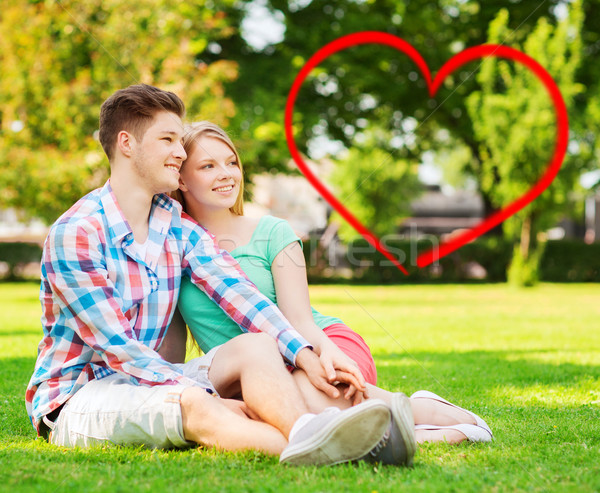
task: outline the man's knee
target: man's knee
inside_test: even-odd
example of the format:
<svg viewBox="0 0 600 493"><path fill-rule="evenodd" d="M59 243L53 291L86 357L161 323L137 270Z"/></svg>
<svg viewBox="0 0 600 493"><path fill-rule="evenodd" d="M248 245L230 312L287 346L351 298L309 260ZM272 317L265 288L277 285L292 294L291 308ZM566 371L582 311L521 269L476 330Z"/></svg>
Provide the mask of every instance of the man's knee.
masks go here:
<svg viewBox="0 0 600 493"><path fill-rule="evenodd" d="M183 431L186 440L209 446L213 445L215 428L219 426L218 421L219 416L218 407L216 401L217 399L199 387L188 387L182 392L180 401Z"/></svg>
<svg viewBox="0 0 600 493"><path fill-rule="evenodd" d="M248 333L237 337L237 354L242 358L246 357L255 362L259 354L262 357L266 357L279 358L279 350L276 342L270 335L263 333Z"/></svg>
<svg viewBox="0 0 600 493"><path fill-rule="evenodd" d="M180 403L182 411L182 414L193 415L200 415L208 413L210 408L210 399L215 398L206 391L206 390L200 387L188 387L181 393Z"/></svg>

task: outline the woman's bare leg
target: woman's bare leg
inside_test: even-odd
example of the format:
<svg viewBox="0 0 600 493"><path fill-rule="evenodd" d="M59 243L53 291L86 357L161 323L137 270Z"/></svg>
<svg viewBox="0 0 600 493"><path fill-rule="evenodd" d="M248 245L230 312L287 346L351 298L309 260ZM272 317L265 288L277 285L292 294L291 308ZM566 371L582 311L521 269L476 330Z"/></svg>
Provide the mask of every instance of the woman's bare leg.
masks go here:
<svg viewBox="0 0 600 493"><path fill-rule="evenodd" d="M467 413L454 407L433 399L422 398L410 399L414 418L416 425L423 424L447 426L464 423L469 424L476 424L475 419ZM393 393L383 389L367 384L369 395L370 397L382 399L388 404Z"/></svg>
<svg viewBox="0 0 600 493"><path fill-rule="evenodd" d="M446 442L450 444L457 444L467 439L465 435L459 431L454 429L434 430L415 430L415 436L417 443L432 442Z"/></svg>
<svg viewBox="0 0 600 493"><path fill-rule="evenodd" d="M335 400L314 387L303 370L297 369L293 371L292 375L299 389L308 408L309 412L316 414L321 412L328 407L336 407L340 409L346 409L351 407L351 402L346 399L341 395Z"/></svg>
<svg viewBox="0 0 600 493"><path fill-rule="evenodd" d="M415 424L426 424L444 426L454 425L462 423L475 424L475 420L464 411L432 399L421 399L410 399L411 403ZM327 407L334 406L342 409L350 407L351 402L341 397L337 399L332 399L316 389L312 385L302 370L295 370L293 375L311 412L318 413ZM390 405L393 393L367 383L368 393L370 398L380 399Z"/></svg>

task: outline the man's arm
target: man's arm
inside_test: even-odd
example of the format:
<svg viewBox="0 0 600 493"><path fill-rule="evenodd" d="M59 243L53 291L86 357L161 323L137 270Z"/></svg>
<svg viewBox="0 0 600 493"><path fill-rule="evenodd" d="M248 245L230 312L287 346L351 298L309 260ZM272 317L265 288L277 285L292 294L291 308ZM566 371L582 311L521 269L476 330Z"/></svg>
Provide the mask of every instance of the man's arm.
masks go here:
<svg viewBox="0 0 600 493"><path fill-rule="evenodd" d="M251 332L266 332L277 341L280 352L290 363L296 364L296 357L301 350L311 346L291 325L274 304L254 287L237 263L228 253L217 248L211 235L194 222L183 217L182 222L184 229L184 239L188 240L185 246L182 267L183 273L190 276L191 280L225 311L243 330Z"/></svg>
<svg viewBox="0 0 600 493"><path fill-rule="evenodd" d="M120 373L129 375L133 383L149 385L183 383L189 385L195 385L193 381L183 376L181 370L165 361L154 351L136 339L129 321L122 311L120 295L109 278L102 246L95 231L89 231L79 226L63 224L53 227L44 250L43 267L55 301L66 320L66 325L73 330L82 341L96 352L110 368Z"/></svg>
<svg viewBox="0 0 600 493"><path fill-rule="evenodd" d="M318 356L313 352L309 343L293 328L277 307L250 282L238 264L227 252L219 250L212 237L195 223L188 221L192 228L187 233L189 239L182 265L182 270L191 277L192 281L212 298L243 330L254 332L266 332L276 339L280 352L286 359L299 368L303 369L314 386L334 398L339 397L339 390L327 380L327 376ZM340 382L358 387L358 380L348 372L338 371L335 378Z"/></svg>

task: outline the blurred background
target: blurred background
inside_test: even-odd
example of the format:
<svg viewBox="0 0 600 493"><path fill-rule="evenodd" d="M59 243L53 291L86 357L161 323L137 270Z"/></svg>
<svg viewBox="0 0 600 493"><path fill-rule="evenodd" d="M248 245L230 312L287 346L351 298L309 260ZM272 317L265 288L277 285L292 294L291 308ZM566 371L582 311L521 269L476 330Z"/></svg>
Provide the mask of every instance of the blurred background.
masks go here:
<svg viewBox="0 0 600 493"><path fill-rule="evenodd" d="M5 280L39 277L40 249L50 224L82 196L108 179L108 163L97 140L99 106L113 91L142 81L177 93L187 105L187 120L209 119L225 127L239 147L249 185L250 214L268 213L288 219L303 239L311 281L380 283L433 282L509 282L531 286L539 281L600 282L600 203L597 137L600 123L600 1L390 0L322 0L182 1L140 0L126 4L115 0L52 1L4 0L0 16L0 277ZM447 79L434 99L429 98L423 76L407 56L376 44L354 47L329 58L313 71L301 89L295 108L294 125L297 145L318 175L369 229L373 230L411 271L407 278L382 258L326 205L291 162L283 130L283 112L289 88L301 67L321 46L343 35L364 30L384 31L401 37L417 48L434 74L444 62L463 49L486 42L502 44L522 50L544 66L560 88L569 112L570 136L567 157L555 181L537 200L494 230L428 268L416 270L416 255L456 231L470 227L527 191L545 169L553 151L556 130L553 106L543 86L526 68L494 58L468 64Z"/></svg>

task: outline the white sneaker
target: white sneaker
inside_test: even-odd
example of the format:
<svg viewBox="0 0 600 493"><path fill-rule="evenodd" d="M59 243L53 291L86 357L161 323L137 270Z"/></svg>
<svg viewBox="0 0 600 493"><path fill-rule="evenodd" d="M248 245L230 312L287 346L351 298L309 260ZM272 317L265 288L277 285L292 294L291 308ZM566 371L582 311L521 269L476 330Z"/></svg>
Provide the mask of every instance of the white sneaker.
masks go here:
<svg viewBox="0 0 600 493"><path fill-rule="evenodd" d="M364 456L378 444L384 435L389 425L391 417L389 409L383 401L378 399L368 399L362 403L343 411L327 410L317 415L300 428L295 431L289 443L280 456L280 463L286 463L294 465L329 465L356 460Z"/></svg>

